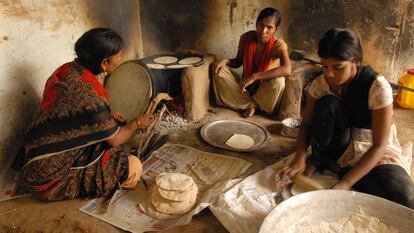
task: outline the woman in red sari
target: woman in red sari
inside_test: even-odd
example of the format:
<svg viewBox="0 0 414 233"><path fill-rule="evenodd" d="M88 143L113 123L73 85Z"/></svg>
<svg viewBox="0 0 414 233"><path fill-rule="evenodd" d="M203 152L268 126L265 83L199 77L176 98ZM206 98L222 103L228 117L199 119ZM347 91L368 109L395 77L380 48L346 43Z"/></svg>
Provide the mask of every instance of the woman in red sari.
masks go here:
<svg viewBox="0 0 414 233"><path fill-rule="evenodd" d="M123 115L119 113L112 113L108 104L108 95L101 83L96 79L97 75L113 71L120 62L124 43L121 37L110 29L100 28L95 28L82 35L75 44L76 59L59 67L51 76L46 83L40 108L27 130L24 149L24 157L19 159L24 161L22 171L23 184L30 189L36 198L43 200L58 200L89 197L110 196L118 187L133 188L137 184L142 172L142 167L139 159L123 151L118 146L126 142L137 129L147 127L151 119L146 116L138 116L121 127L117 122L124 121Z"/></svg>

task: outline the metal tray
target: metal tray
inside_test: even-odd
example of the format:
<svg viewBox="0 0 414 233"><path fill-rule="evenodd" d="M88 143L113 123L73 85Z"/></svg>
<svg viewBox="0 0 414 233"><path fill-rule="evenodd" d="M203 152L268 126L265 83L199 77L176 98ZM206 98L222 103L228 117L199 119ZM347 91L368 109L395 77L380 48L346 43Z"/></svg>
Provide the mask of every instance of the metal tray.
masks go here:
<svg viewBox="0 0 414 233"><path fill-rule="evenodd" d="M200 133L202 138L208 143L213 146L224 149L233 151L242 152L248 152L257 150L266 146L270 138L270 134L267 129L260 125L256 123L248 121L240 120L217 120L206 124L202 127ZM224 143L234 134L244 134L249 136L253 138L254 142L253 146L247 149L237 149L229 146Z"/></svg>

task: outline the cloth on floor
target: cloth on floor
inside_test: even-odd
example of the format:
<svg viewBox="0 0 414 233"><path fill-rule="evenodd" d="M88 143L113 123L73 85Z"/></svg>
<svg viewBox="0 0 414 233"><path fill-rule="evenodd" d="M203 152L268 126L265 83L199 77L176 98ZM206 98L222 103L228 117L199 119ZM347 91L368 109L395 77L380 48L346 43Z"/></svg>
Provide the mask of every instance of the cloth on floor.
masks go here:
<svg viewBox="0 0 414 233"><path fill-rule="evenodd" d="M264 219L273 208L282 201L281 192L284 186L279 186L276 180L280 171L293 159L294 153L287 157L247 177L226 192L220 195L215 203L209 206L211 211L226 228L230 233L245 233L258 232ZM329 188L338 181L334 176L316 175L312 178L319 181L325 188Z"/></svg>

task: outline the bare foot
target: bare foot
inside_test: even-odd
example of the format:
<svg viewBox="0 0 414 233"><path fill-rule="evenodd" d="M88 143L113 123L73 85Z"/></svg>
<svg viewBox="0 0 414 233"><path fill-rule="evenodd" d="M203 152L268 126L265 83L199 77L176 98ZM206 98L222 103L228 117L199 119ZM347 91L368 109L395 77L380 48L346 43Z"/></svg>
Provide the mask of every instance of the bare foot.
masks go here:
<svg viewBox="0 0 414 233"><path fill-rule="evenodd" d="M246 118L253 116L256 110L257 109L253 106L249 106L251 107L248 107L242 115L245 119Z"/></svg>

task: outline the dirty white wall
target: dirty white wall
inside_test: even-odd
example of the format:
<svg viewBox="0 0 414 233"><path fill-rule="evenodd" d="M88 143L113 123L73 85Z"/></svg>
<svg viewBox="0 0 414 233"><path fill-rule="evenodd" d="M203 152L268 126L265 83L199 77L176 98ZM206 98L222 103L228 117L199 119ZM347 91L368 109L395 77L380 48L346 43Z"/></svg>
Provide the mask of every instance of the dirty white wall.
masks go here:
<svg viewBox="0 0 414 233"><path fill-rule="evenodd" d="M118 1L106 0L73 0L69 1L51 0L0 0L0 49L2 56L0 63L0 170L11 158L16 152L18 146L21 142L23 132L38 106L45 82L54 70L62 64L73 60L75 55L73 47L76 40L83 33L93 27L110 27L122 35L127 45L125 59L137 58L142 50L140 46L139 5L138 0L122 0Z"/></svg>
<svg viewBox="0 0 414 233"><path fill-rule="evenodd" d="M235 56L237 49L239 36L244 32L248 30L254 30L256 18L261 9L269 6L278 7L282 1L268 0L209 0L187 1L184 5L182 0L140 0L140 13L142 28L144 53L146 57L157 53L170 52L174 52L181 49L196 49L203 52L216 54L220 56ZM282 27L282 31L276 34L281 37L286 28Z"/></svg>
<svg viewBox="0 0 414 233"><path fill-rule="evenodd" d="M286 0L209 0L187 1L183 4L184 0L140 0L140 4L144 51L146 55L167 51L172 52L180 49L189 48L216 54L220 57L235 57L239 36L246 31L255 29L255 20L261 9L269 6L278 8L282 15L282 23L276 35L283 38L288 44L290 49L298 49L303 50L312 55L316 55L318 41L329 28L336 27L347 27L356 32L361 38L364 51L364 62L371 65L380 72L390 81L397 82L399 76L406 72L406 68L414 66L414 0Z"/></svg>

